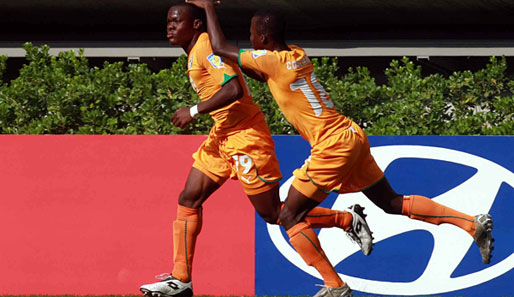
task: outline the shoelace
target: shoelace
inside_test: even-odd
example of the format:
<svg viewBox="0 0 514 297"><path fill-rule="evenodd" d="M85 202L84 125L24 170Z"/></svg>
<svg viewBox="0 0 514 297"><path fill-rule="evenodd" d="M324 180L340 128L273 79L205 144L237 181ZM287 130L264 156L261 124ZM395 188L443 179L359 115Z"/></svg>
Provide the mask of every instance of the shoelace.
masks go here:
<svg viewBox="0 0 514 297"><path fill-rule="evenodd" d="M486 214L482 215L481 215L478 220L483 226L484 224L485 229L488 230L492 229L493 220L492 219L489 215L484 215Z"/></svg>
<svg viewBox="0 0 514 297"><path fill-rule="evenodd" d="M493 222L492 218L488 215L487 214L483 214L476 217L476 223L481 225L481 233L479 234L486 234L492 230L493 226ZM476 230L478 230L478 226L476 226Z"/></svg>
<svg viewBox="0 0 514 297"><path fill-rule="evenodd" d="M345 232L347 236L352 242L360 245L360 241L358 237L357 232L354 227L353 224L353 219L355 219L354 217L352 220L352 223L349 229L346 231ZM356 214L353 210L351 211L347 211L352 214L353 217L358 214ZM359 224L358 222L357 225ZM356 225L355 227L357 227Z"/></svg>
<svg viewBox="0 0 514 297"><path fill-rule="evenodd" d="M326 285L315 284L316 287L321 287L326 290L324 291L319 295L321 296L325 296L330 295L332 297L340 297L338 296L334 296L333 291L340 288L336 288L330 287Z"/></svg>
<svg viewBox="0 0 514 297"><path fill-rule="evenodd" d="M332 292L333 288L328 286L319 284L315 284L315 286L321 287L325 289L325 291L324 291L319 295L322 296L327 296L325 295L330 294L331 297L337 297L332 294Z"/></svg>
<svg viewBox="0 0 514 297"><path fill-rule="evenodd" d="M360 245L360 239L359 241L358 236L355 231L352 225L349 230L345 231L345 232L347 236L352 242Z"/></svg>
<svg viewBox="0 0 514 297"><path fill-rule="evenodd" d="M326 289L319 295L321 296L325 296L328 292L328 286L320 284L315 284L315 286L319 287L323 287L321 288Z"/></svg>
<svg viewBox="0 0 514 297"><path fill-rule="evenodd" d="M156 277L155 278L160 280L164 280L170 277L172 275L169 273L163 273L159 275L154 276Z"/></svg>

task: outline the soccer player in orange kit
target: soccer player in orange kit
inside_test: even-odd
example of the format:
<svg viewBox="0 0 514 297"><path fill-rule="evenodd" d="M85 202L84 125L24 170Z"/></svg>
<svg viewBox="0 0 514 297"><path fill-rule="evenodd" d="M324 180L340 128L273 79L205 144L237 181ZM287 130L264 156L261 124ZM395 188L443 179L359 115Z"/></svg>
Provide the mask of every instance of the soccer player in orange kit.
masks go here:
<svg viewBox="0 0 514 297"><path fill-rule="evenodd" d="M205 26L205 14L203 10L189 4L181 3L170 7L167 17L167 37L171 45L181 46L188 55L187 69L191 84L201 99L201 103L190 108L181 108L170 118L174 125L183 128L193 121L199 113L209 113L214 120L214 125L208 137L193 155L194 163L190 172L184 189L179 196L177 218L173 223L174 265L171 275L165 275L162 281L141 286L140 290L147 296L174 296L189 297L193 294L192 285L192 269L196 239L201 230L202 222L202 204L229 178L237 178L259 215L268 223L278 224L281 207L279 196L279 181L281 177L278 161L275 155L274 144L263 114L250 95L240 69L236 63L224 60L213 54L209 38ZM321 228L328 227L343 228L354 241L367 250L371 244L371 233L365 221L362 209L359 205L354 205L347 211L340 211L317 207L312 210L306 220L313 226Z"/></svg>
<svg viewBox="0 0 514 297"><path fill-rule="evenodd" d="M287 44L285 40L285 20L282 14L270 10L257 12L251 20L250 41L255 51L245 51L227 42L220 27L212 0L185 0L206 10L207 26L214 53L239 64L243 70L248 69L254 78L267 83L274 98L286 118L311 145L311 155L302 167L294 171L295 178L289 191L285 205L278 217L289 235L291 244L308 264L315 267L324 279L325 285L315 296L352 296L352 291L339 277L326 257L312 228L304 219L306 214L314 207L324 200L330 192L346 193L361 191L375 204L388 213L405 215L411 218L434 224L449 223L459 227L470 234L480 249L483 263L489 263L493 247L492 228L492 218L486 213L474 217L444 206L426 197L415 195L403 195L395 192L370 153L370 147L367 136L359 126L336 110L328 94L316 78L313 66L304 50L296 46Z"/></svg>

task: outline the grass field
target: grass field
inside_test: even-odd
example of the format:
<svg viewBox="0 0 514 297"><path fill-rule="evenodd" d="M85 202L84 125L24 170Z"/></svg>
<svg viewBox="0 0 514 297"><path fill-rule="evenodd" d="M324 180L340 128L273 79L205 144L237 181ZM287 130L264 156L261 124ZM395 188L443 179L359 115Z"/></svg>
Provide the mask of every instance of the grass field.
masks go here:
<svg viewBox="0 0 514 297"><path fill-rule="evenodd" d="M2 297L78 297L79 295L0 295ZM82 297L141 297L144 295L80 295ZM354 295L354 297L376 297L378 296L370 295ZM231 295L233 296L216 296L217 297L252 297L250 296L235 296ZM196 295L193 297L214 297L214 296L206 295ZM293 297L291 296L272 296L275 297ZM300 297L310 297L308 296L297 296ZM436 296L430 296L433 297L438 297ZM268 297L272 297L270 296L265 296ZM424 297L422 296L417 296L420 297Z"/></svg>
<svg viewBox="0 0 514 297"><path fill-rule="evenodd" d="M78 295L0 295L2 297L75 297L80 296ZM141 297L144 295L80 295L82 297ZM376 297L378 296L372 295L354 295L354 297ZM233 295L229 296L216 296L217 297L252 297L250 296L236 296ZM206 295L196 295L193 297L214 297L214 296ZM288 295L289 296L272 296L275 297L293 297ZM310 297L308 296L296 296L299 297ZM426 297L424 296L416 296L419 297ZM432 297L438 297L436 296L429 296ZM271 296L265 296L268 297L273 297ZM464 296L458 296L461 297L466 297Z"/></svg>

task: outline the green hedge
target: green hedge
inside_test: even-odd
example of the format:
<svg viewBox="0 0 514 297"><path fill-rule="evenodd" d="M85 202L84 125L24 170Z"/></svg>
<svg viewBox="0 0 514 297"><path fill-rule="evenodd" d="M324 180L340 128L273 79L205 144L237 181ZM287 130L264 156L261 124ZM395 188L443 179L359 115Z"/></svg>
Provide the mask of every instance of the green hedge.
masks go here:
<svg viewBox="0 0 514 297"><path fill-rule="evenodd" d="M167 69L153 74L145 64L104 63L103 67L90 67L82 51L77 56L73 51L61 52L58 57L49 55L49 46L36 47L25 43L27 64L23 66L18 77L10 82L3 81L2 76L6 68L7 57L0 55L0 132L4 134L206 134L209 130L213 121L204 114L185 130L179 130L170 123L169 118L177 108L196 104L200 100L190 86L186 73L186 59L183 55ZM407 58L392 61L385 71L387 83L378 86L366 67L349 68L343 76L338 76L339 71L337 58L312 59L318 78L329 92L335 105L341 112L360 124L371 135L514 135L514 79L506 75L507 64L505 58L492 58L485 68L475 72L468 71L456 72L447 78L438 74L426 76L421 75L422 69ZM266 115L272 134L296 134L295 130L287 123L272 98L266 85L247 78L253 97Z"/></svg>

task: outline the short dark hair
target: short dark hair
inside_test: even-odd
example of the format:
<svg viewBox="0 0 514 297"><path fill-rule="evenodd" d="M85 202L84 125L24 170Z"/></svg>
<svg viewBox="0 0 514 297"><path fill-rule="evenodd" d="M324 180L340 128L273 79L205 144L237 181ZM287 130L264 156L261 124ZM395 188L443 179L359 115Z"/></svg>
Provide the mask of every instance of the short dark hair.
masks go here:
<svg viewBox="0 0 514 297"><path fill-rule="evenodd" d="M259 10L253 15L259 19L256 22L256 28L259 33L267 35L277 42L285 42L286 21L285 16L281 11L275 10L266 9L264 10Z"/></svg>
<svg viewBox="0 0 514 297"><path fill-rule="evenodd" d="M188 7L188 8L191 13L192 18L193 16L193 20L195 19L199 19L202 21L202 25L205 29L207 23L206 19L206 15L204 10L194 5L180 1L181 2L176 2L171 5L170 8L173 7L180 7L180 6L184 7Z"/></svg>

